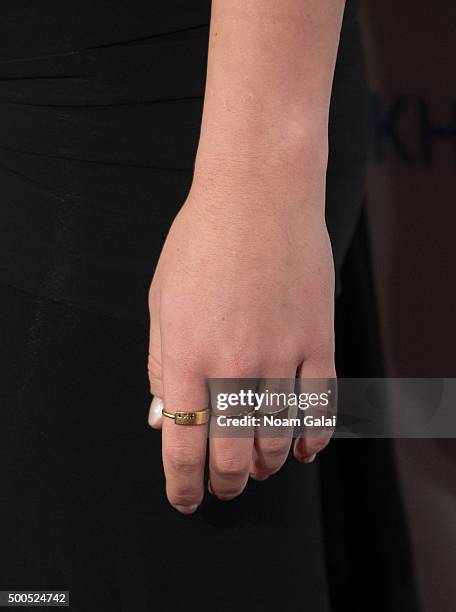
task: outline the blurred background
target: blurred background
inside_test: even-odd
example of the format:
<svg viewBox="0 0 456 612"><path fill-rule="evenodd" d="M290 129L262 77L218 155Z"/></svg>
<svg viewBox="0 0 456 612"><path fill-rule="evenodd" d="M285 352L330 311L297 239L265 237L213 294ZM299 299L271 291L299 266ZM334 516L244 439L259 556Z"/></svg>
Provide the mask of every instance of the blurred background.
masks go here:
<svg viewBox="0 0 456 612"><path fill-rule="evenodd" d="M452 70L456 53L456 2L443 0L431 3L408 0L363 0L360 4L369 101L370 150L365 211L342 271L342 291L336 310L336 364L339 377L369 378L374 377L433 378L456 377L454 350L456 343L456 289L455 285L456 245L455 169L456 159L456 93ZM334 612L354 611L385 612L455 612L456 603L456 439L384 439L334 440L319 459L329 583ZM416 406L425 405L425 399L417 395Z"/></svg>
<svg viewBox="0 0 456 612"><path fill-rule="evenodd" d="M375 285L387 375L399 377L455 377L456 305L455 272L456 250L455 164L456 160L456 95L453 70L456 53L456 2L448 0L438 0L432 3L403 0L399 3L392 0L363 0L362 7L362 26L370 94L371 152L368 181L368 222ZM419 608L425 612L450 612L456 609L456 440L395 440L393 451L400 477L399 484L411 550L411 558Z"/></svg>

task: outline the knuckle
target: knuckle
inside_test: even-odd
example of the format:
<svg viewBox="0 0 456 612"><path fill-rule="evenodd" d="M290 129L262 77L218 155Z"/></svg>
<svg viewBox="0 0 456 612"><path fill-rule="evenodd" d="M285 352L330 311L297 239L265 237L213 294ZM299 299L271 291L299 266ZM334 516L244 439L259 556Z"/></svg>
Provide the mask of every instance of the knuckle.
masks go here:
<svg viewBox="0 0 456 612"><path fill-rule="evenodd" d="M214 460L212 467L213 472L220 477L227 479L234 479L236 480L245 478L248 473L249 465L246 461L234 455L221 457Z"/></svg>
<svg viewBox="0 0 456 612"><path fill-rule="evenodd" d="M252 359L251 361L246 361L234 363L230 361L228 361L224 368L227 373L227 378L240 379L255 377L258 371L258 366L256 362Z"/></svg>
<svg viewBox="0 0 456 612"><path fill-rule="evenodd" d="M203 459L196 453L194 449L184 446L179 446L168 446L165 452L166 461L170 465L172 469L185 473L191 473L203 468Z"/></svg>

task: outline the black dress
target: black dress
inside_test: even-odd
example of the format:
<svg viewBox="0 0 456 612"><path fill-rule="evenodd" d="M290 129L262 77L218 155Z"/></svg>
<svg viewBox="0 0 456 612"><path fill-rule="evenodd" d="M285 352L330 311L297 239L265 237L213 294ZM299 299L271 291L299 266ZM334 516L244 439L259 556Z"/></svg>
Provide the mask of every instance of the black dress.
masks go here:
<svg viewBox="0 0 456 612"><path fill-rule="evenodd" d="M148 336L147 291L163 240L190 187L202 112L210 12L210 0L113 1L7 0L0 6L0 286L1 340L0 589L70 589L73 611L219 610L251 610L302 609L319 612L329 608L317 466L302 466L290 459L280 473L266 483L250 482L241 498L226 504L208 496L195 516L181 516L165 500L159 435L146 426L149 398L146 365ZM366 159L366 93L355 2L347 2L331 106L327 217L341 292L340 272L360 215Z"/></svg>

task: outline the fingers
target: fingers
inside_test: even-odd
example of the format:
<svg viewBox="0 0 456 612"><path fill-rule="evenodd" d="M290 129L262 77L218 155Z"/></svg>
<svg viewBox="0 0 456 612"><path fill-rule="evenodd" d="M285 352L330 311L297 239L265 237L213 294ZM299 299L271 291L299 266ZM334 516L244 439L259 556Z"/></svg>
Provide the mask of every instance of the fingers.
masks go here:
<svg viewBox="0 0 456 612"><path fill-rule="evenodd" d="M256 438L254 451L250 473L251 477L256 480L265 480L270 476L278 472L284 464L288 456L291 445L292 438L290 433L290 437L278 437L274 438L264 437Z"/></svg>
<svg viewBox="0 0 456 612"><path fill-rule="evenodd" d="M163 368L160 329L158 323L158 306L151 295L151 316L149 361L148 366L151 391L154 395L149 412L149 423L151 427L162 430L163 463L166 481L166 493L171 505L181 512L187 514L194 512L201 502L204 494L204 472L207 442L207 426L188 426L176 425L173 420L162 415L163 407L169 413L198 411L207 408L206 380L200 373L171 360ZM208 485L211 492L222 500L230 500L241 494L247 483L249 476L258 480L264 480L281 469L288 456L292 439L292 427L286 434L281 426L280 435L273 437L260 434L255 440L253 429L249 438L244 429L242 438L211 438L209 467L210 479ZM305 463L313 461L317 453L329 443L332 432L327 431L297 439L294 448L294 454L297 459ZM300 375L304 379L335 379L334 365L329 361L308 360L301 366ZM269 391L289 392L293 389L275 389L273 380ZM289 382L294 379L296 372L290 372ZM262 414L271 414L275 409L267 409ZM188 356L181 361L188 364L191 360Z"/></svg>
<svg viewBox="0 0 456 612"><path fill-rule="evenodd" d="M241 494L245 487L248 481L251 462L253 446L253 431L252 437L234 438L211 438L210 443L210 491L221 500L230 500Z"/></svg>
<svg viewBox="0 0 456 612"><path fill-rule="evenodd" d="M334 399L330 402L332 411L334 408L337 394L334 384L336 377L335 366L331 359L310 359L303 363L300 369L300 378L304 380L308 379L313 391L319 391L327 392L329 388L334 395ZM296 439L294 446L294 455L297 460L304 463L312 463L315 459L318 453L324 449L329 444L333 431L332 429L318 429L314 431L307 432L302 436Z"/></svg>
<svg viewBox="0 0 456 612"><path fill-rule="evenodd" d="M204 473L207 439L207 426L203 425L188 426L182 425L176 425L172 419L163 416L162 431L162 451L163 463L166 481L166 494L171 505L184 514L193 513L201 502L204 494ZM173 364L164 366L164 406L166 411L173 413L177 411L187 412L203 410L207 405L205 380L194 372L186 371Z"/></svg>
<svg viewBox="0 0 456 612"><path fill-rule="evenodd" d="M206 450L206 426L188 426L176 425L172 420L162 416L163 408L172 413L179 411L185 412L203 410L206 406L205 381L191 372L185 370L177 363L167 363L165 376L163 367L159 318L159 304L152 289L150 299L150 332L148 370L151 392L154 396L150 407L148 420L150 427L163 430L162 439L162 447L163 463L166 481L166 491L169 502L179 511L186 514L194 512L200 503L203 496L203 478Z"/></svg>
<svg viewBox="0 0 456 612"><path fill-rule="evenodd" d="M222 500L230 500L241 494L248 482L253 446L254 427L242 427L242 437L236 437L235 429L218 429L215 420L212 427L212 435L210 439L209 466L209 479L208 488L211 493ZM257 379L233 378L231 379L223 379L222 383L212 380L210 385L211 403L215 415L220 415L217 398L220 392L227 396L227 392L237 395L241 389L255 391L257 384ZM243 414L243 408L239 407L231 408L225 405L223 415L233 417Z"/></svg>
<svg viewBox="0 0 456 612"><path fill-rule="evenodd" d="M274 428L270 426L257 429L257 435L255 439L250 475L254 480L265 480L270 476L279 471L284 464L288 456L292 441L293 427L279 427L277 433L277 437L273 436L274 432ZM259 391L266 390L270 393L276 394L277 401L271 406L265 408L261 408L258 412L262 414L278 412L276 416L282 418L290 416L287 411L277 412L278 411L286 405L285 395L293 391L296 370L294 370L288 379L278 379L264 380Z"/></svg>

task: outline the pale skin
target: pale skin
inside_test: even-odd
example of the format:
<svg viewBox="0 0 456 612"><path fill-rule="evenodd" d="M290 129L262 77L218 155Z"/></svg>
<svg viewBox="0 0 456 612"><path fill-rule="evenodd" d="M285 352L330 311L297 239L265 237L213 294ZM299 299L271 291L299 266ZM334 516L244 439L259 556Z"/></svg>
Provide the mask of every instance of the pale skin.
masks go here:
<svg viewBox="0 0 456 612"><path fill-rule="evenodd" d="M213 0L206 91L202 127L191 190L167 237L150 289L151 319L149 373L153 401L148 422L162 431L163 459L168 501L180 512L189 514L199 508L206 486L221 500L230 500L241 494L250 477L263 481L281 469L289 453L292 438L211 438L207 450L207 434L204 426L184 427L160 416L161 398L167 411L195 411L206 407L206 378L295 378L334 378L334 280L333 259L324 216L329 102L344 4L343 0ZM329 441L328 436L296 439L293 449L296 459L309 463ZM204 465L209 462L209 483L204 483Z"/></svg>

